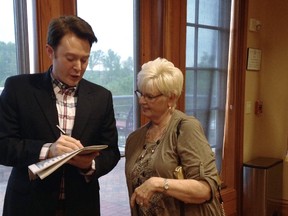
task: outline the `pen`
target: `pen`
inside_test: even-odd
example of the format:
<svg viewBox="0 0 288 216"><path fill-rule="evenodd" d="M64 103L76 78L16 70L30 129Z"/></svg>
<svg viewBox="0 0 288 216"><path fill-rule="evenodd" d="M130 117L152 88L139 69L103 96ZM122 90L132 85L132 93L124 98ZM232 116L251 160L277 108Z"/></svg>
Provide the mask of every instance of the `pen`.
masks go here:
<svg viewBox="0 0 288 216"><path fill-rule="evenodd" d="M60 130L60 132L64 135L66 135L66 132L58 125L55 126Z"/></svg>

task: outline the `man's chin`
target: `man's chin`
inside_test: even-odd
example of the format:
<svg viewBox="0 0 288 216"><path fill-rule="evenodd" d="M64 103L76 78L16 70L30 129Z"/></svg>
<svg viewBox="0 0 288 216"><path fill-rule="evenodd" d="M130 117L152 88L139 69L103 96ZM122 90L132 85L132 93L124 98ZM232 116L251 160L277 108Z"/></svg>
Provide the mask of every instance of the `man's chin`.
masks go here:
<svg viewBox="0 0 288 216"><path fill-rule="evenodd" d="M81 80L76 79L78 80L70 80L64 83L70 87L74 87L77 86L80 81Z"/></svg>

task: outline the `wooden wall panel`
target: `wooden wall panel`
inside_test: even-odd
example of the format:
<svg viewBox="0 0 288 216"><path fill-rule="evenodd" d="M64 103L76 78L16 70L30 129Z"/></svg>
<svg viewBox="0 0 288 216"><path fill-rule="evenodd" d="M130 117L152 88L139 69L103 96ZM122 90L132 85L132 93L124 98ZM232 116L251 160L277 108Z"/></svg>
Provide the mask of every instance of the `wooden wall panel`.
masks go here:
<svg viewBox="0 0 288 216"><path fill-rule="evenodd" d="M76 13L76 0L36 0L35 3L36 13L35 18L37 23L36 24L36 31L37 31L35 40L37 40L36 56L35 56L38 61L38 70L41 72L46 71L51 64L50 60L47 55L45 47L46 43L47 31L49 23L52 18L58 17L62 15L75 15Z"/></svg>
<svg viewBox="0 0 288 216"><path fill-rule="evenodd" d="M163 55L182 71L185 78L186 70L186 28L186 0L176 1L166 0L164 5L163 28ZM185 82L184 84L183 92L179 100L177 106L178 109L184 111L185 109L184 96L185 98Z"/></svg>
<svg viewBox="0 0 288 216"><path fill-rule="evenodd" d="M163 6L162 8L163 0L140 0L139 4L140 4L139 33L140 38L139 41L139 48L140 52L139 53L140 65L146 62L154 59L158 57L163 57L162 48L162 37L163 39L162 32L162 20Z"/></svg>

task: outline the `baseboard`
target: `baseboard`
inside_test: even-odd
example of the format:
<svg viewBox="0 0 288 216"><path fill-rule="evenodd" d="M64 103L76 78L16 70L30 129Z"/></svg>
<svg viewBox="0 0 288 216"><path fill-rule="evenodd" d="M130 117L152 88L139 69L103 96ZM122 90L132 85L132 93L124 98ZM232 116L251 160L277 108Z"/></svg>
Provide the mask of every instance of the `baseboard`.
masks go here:
<svg viewBox="0 0 288 216"><path fill-rule="evenodd" d="M267 215L275 215L288 216L288 200L270 199L268 199L267 202Z"/></svg>

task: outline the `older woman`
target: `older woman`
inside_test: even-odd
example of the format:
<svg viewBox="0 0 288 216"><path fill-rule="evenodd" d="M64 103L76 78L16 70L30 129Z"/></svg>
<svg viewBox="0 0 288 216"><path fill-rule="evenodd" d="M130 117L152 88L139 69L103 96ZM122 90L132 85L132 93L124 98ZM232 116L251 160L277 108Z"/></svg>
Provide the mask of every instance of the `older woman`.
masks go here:
<svg viewBox="0 0 288 216"><path fill-rule="evenodd" d="M191 215L195 216L202 215L209 215L214 216L221 215L220 204L216 196L218 176L215 161L214 155L204 134L201 125L198 120L175 109L177 101L181 93L183 85L183 77L182 72L166 59L158 58L143 65L141 70L138 75L138 79L137 84L138 88L135 92L139 99L139 103L141 107L142 114L147 117L150 121L145 125L135 131L127 138L125 154L126 160L125 171L130 200L131 212L132 216L149 215ZM174 177L173 172L178 165L182 166L184 173L184 179L179 179Z"/></svg>

